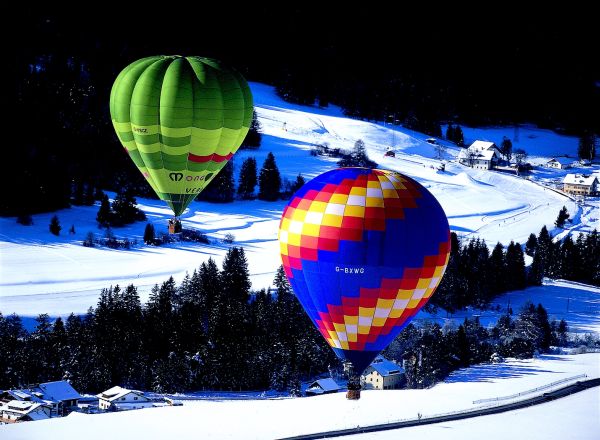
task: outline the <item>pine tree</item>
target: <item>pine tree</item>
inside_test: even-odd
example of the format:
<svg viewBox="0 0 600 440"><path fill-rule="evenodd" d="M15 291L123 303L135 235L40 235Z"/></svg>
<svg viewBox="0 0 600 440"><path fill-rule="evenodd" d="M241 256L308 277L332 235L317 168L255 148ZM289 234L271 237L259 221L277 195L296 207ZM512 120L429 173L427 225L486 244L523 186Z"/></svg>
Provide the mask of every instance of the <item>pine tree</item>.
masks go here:
<svg viewBox="0 0 600 440"><path fill-rule="evenodd" d="M49 368L51 377L54 378L62 379L65 371L64 367L66 363L68 354L67 336L64 324L61 317L58 317L52 326L52 330L50 340L51 346L50 351Z"/></svg>
<svg viewBox="0 0 600 440"><path fill-rule="evenodd" d="M145 227L143 239L145 244L151 245L155 244L155 230L154 226L150 223L147 223L146 227Z"/></svg>
<svg viewBox="0 0 600 440"><path fill-rule="evenodd" d="M136 207L137 202L132 192L128 187L121 188L112 204L112 208L113 214L111 218L111 225L116 226L133 223L133 222L138 221L145 220L146 218L145 214Z"/></svg>
<svg viewBox="0 0 600 440"><path fill-rule="evenodd" d="M9 389L17 386L21 384L24 378L24 370L29 368L25 350L26 332L19 317L15 314L5 317L0 312L0 371L3 371L0 375L0 389Z"/></svg>
<svg viewBox="0 0 600 440"><path fill-rule="evenodd" d="M98 212L96 218L98 225L105 228L110 226L113 214L111 208L108 196L105 194L103 194L101 200L101 204Z"/></svg>
<svg viewBox="0 0 600 440"><path fill-rule="evenodd" d="M537 245L536 254L540 254L540 264L542 276L551 276L555 273L556 259L556 248L548 231L545 224L540 231L537 238Z"/></svg>
<svg viewBox="0 0 600 440"><path fill-rule="evenodd" d="M94 193L94 187L92 184L88 183L86 186L84 195L83 200L83 204L87 206L91 206L94 205L95 198Z"/></svg>
<svg viewBox="0 0 600 440"><path fill-rule="evenodd" d="M570 217L570 216L565 206L563 206L559 213L555 222L555 225L560 228L564 227L565 223Z"/></svg>
<svg viewBox="0 0 600 440"><path fill-rule="evenodd" d="M504 136L502 141L500 150L506 161L510 161L512 157L512 143L510 139L508 137Z"/></svg>
<svg viewBox="0 0 600 440"><path fill-rule="evenodd" d="M536 252L533 257L533 260L527 271L527 284L533 286L538 286L542 285L543 278L544 274L543 257L541 252Z"/></svg>
<svg viewBox="0 0 600 440"><path fill-rule="evenodd" d="M238 187L237 192L240 198L246 200L252 199L254 196L254 191L257 184L257 165L255 157L250 157L245 159L241 166L240 175L240 182Z"/></svg>
<svg viewBox="0 0 600 440"><path fill-rule="evenodd" d="M354 147L351 153L344 156L338 163L338 167L353 167L376 168L378 164L369 159L364 141L360 139L355 142Z"/></svg>
<svg viewBox="0 0 600 440"><path fill-rule="evenodd" d="M537 238L535 234L531 233L526 243L525 248L525 254L531 257L533 257L536 251L537 247Z"/></svg>
<svg viewBox="0 0 600 440"><path fill-rule="evenodd" d="M292 195L298 191L301 187L305 185L305 180L302 174L298 174L295 181L292 184L290 190L291 188L291 193Z"/></svg>
<svg viewBox="0 0 600 440"><path fill-rule="evenodd" d="M259 192L258 196L259 200L274 201L279 199L281 187L281 179L279 171L276 164L274 155L270 152L269 152L264 162L259 175Z"/></svg>
<svg viewBox="0 0 600 440"><path fill-rule="evenodd" d="M52 326L48 314L41 314L35 319L36 325L34 330L27 339L27 352L26 359L28 359L28 364L27 373L22 379L25 383L42 382L59 379L53 376L55 371L52 362Z"/></svg>
<svg viewBox="0 0 600 440"><path fill-rule="evenodd" d="M488 275L490 295L488 299L490 300L495 296L506 291L506 287L507 271L504 250L502 243L497 243L492 252L488 261Z"/></svg>
<svg viewBox="0 0 600 440"><path fill-rule="evenodd" d="M446 134L445 136L446 140L456 143L455 133L455 129L452 123L449 123L446 130Z"/></svg>
<svg viewBox="0 0 600 440"><path fill-rule="evenodd" d="M580 137L578 147L578 155L580 159L586 159L592 161L596 154L596 136L591 132L586 132Z"/></svg>
<svg viewBox="0 0 600 440"><path fill-rule="evenodd" d="M55 214L51 219L51 221L49 225L49 230L53 235L57 236L59 235L62 228L59 221L58 217Z"/></svg>
<svg viewBox="0 0 600 440"><path fill-rule="evenodd" d="M579 249L573 241L569 234L562 242L560 246L558 262L559 270L559 277L569 280L579 280L583 277L580 276L584 256L581 255Z"/></svg>
<svg viewBox="0 0 600 440"><path fill-rule="evenodd" d="M459 146L463 147L464 145L464 137L462 129L459 125L456 125L454 130L455 130L454 134L455 138L455 143Z"/></svg>
<svg viewBox="0 0 600 440"><path fill-rule="evenodd" d="M253 116L251 125L249 130L240 148L243 149L255 149L259 148L262 140L261 129L261 125L259 121L255 110L253 110Z"/></svg>
<svg viewBox="0 0 600 440"><path fill-rule="evenodd" d="M506 254L507 289L510 291L524 289L526 286L526 278L524 256L520 244L511 241L507 249Z"/></svg>
<svg viewBox="0 0 600 440"><path fill-rule="evenodd" d="M234 201L235 187L233 176L234 174L234 163L231 159L218 173L208 185L200 194L198 197L201 200L203 200L220 203L226 203Z"/></svg>

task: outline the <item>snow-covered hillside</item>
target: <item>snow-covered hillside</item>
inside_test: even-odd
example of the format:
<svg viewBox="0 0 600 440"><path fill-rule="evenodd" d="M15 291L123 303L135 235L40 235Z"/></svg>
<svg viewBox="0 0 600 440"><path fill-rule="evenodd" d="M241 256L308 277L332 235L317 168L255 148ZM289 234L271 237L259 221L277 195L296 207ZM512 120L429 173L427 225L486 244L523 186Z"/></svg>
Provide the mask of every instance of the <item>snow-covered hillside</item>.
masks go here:
<svg viewBox="0 0 600 440"><path fill-rule="evenodd" d="M213 241L210 245L180 244L158 247L140 246L128 251L84 247L80 244L88 232L103 235L94 222L98 207L75 207L57 212L63 228L60 238L47 232L51 214L34 215L34 226L21 226L12 218L0 218L0 311L28 316L46 312L53 316L84 312L96 303L100 289L109 285L133 283L139 287L143 301L152 286L172 275L179 281L211 256L219 262L229 247L220 241L228 232L235 236L235 245L245 246L254 290L269 286L280 263L277 236L278 223L285 202L238 201L230 204L192 203L182 217L184 226L201 230ZM238 168L246 157L255 156L259 167L269 151L273 152L282 175L291 180L300 172L308 179L336 166L332 158L310 156L310 150L316 144L328 143L332 147L351 149L356 140L363 139L370 155L383 168L393 169L411 176L427 187L438 198L448 217L452 230L467 237L482 236L491 247L498 241L508 244L512 240L523 243L531 232L537 233L544 224L551 228L560 208L565 204L574 219L572 230L587 231L600 226L600 202L596 201L580 206L564 196L531 181L500 173L474 170L452 162L448 162L445 173L438 171L435 147L425 142L427 135L383 124L345 118L338 107L323 109L291 105L278 98L271 87L253 82L252 88L263 133L263 144L257 151L240 151L233 157ZM170 211L162 201L138 199L141 208L158 230L165 231ZM538 154L553 155L567 144L564 137L545 132L543 136L527 138ZM145 222L114 230L117 236L136 238L141 244ZM447 143L446 161L456 156L458 149ZM396 153L396 158L384 158L383 154L392 145ZM72 224L76 229L75 235L67 232Z"/></svg>
<svg viewBox="0 0 600 440"><path fill-rule="evenodd" d="M253 400L185 401L183 406L155 408L126 412L88 415L72 413L69 417L0 427L0 437L13 440L30 439L41 437L64 438L106 439L118 432L118 438L140 437L145 438L268 439L287 437L293 435L376 424L428 416L460 410L471 410L482 404L473 404L473 400L508 396L586 373L589 378L600 377L600 354L585 354L574 356L543 356L537 359L519 361L514 360L501 364L480 365L454 372L443 382L430 389L408 390L363 391L360 401L348 401L342 393L303 398L290 398L267 400ZM457 422L412 428L422 438L445 438L444 426L453 426L453 438L475 438L469 431L474 423L478 433L487 432L482 425L491 417L494 424L486 426L499 433L513 432L514 427L506 426L506 420L516 420L523 430L516 438L538 438L528 428L532 422L528 417L536 417L548 411L560 410L539 419L536 423L554 418L569 426L568 432L564 426L558 431L571 433L566 437L543 437L588 439L598 425L598 388L594 388L563 403L557 402L518 412L515 419L503 414ZM404 430L372 435L376 438L404 438ZM549 389L526 395L531 398ZM491 438L515 438L499 435Z"/></svg>

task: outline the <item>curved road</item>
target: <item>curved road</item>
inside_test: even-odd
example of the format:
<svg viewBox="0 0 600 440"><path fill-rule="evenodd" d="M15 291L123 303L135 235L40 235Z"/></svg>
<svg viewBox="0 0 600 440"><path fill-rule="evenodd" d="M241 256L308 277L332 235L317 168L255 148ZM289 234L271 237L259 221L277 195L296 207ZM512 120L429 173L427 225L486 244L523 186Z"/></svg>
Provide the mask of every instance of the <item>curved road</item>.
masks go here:
<svg viewBox="0 0 600 440"><path fill-rule="evenodd" d="M408 427L438 423L463 419L505 412L540 404L570 395L593 387L600 386L600 378L578 382L572 385L535 397L516 402L498 406L477 409L458 413L426 418L419 420L411 420L346 429L288 437L280 440L296 440L319 439L336 437L381 431L398 429Z"/></svg>

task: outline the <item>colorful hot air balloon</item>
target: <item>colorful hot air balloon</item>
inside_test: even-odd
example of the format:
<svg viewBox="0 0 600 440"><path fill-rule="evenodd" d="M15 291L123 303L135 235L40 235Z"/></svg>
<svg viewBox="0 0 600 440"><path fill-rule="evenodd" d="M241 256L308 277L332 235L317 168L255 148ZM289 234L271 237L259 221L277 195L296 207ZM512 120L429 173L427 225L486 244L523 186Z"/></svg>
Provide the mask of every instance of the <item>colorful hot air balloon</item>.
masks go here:
<svg viewBox="0 0 600 440"><path fill-rule="evenodd" d="M165 56L153 56L133 62L119 74L112 88L110 98L110 112L114 127L121 142L137 167L160 198L168 203L176 216L180 215L190 203L207 185L224 166L240 146L250 127L253 111L253 100L248 84L240 74L215 60L197 57Z"/></svg>
<svg viewBox="0 0 600 440"><path fill-rule="evenodd" d="M340 359L351 362L356 376L360 374L387 345L393 340L431 296L440 282L448 262L450 249L450 235L448 221L441 206L427 189L412 179L396 172L361 168L341 168L324 173L305 184L292 198L283 213L280 225L279 238L284 269L292 287L305 310Z"/></svg>

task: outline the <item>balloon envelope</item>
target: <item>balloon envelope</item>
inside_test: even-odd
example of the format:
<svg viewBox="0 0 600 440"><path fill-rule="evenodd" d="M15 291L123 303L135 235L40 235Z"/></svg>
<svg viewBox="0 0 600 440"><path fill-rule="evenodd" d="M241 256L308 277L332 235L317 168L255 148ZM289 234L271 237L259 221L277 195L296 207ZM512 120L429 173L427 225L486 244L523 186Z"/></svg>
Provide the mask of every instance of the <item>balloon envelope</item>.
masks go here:
<svg viewBox="0 0 600 440"><path fill-rule="evenodd" d="M372 361L398 334L433 294L442 277L448 262L450 249L450 233L447 219L441 206L426 188L409 177L390 171L355 168L343 168L327 172L306 183L292 198L284 210L280 224L279 238L284 269L292 287L305 310L339 358L352 362L355 374L360 374Z"/></svg>
<svg viewBox="0 0 600 440"><path fill-rule="evenodd" d="M249 129L252 120L253 108L252 96L248 84L240 74L215 60L197 57L165 56L153 56L133 62L120 73L113 84L110 97L110 112L114 128L122 144L137 167L160 198L168 203L176 215L180 215L194 198L202 191L239 148Z"/></svg>

